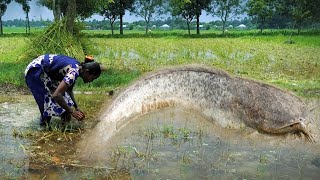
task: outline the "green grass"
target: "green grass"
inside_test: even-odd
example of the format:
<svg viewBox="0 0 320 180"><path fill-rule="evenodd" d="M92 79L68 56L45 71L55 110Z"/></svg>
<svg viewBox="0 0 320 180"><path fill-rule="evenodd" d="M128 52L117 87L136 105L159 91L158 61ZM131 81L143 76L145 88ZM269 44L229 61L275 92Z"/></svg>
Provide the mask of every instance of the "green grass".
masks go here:
<svg viewBox="0 0 320 180"><path fill-rule="evenodd" d="M95 55L98 60L107 66L118 69L129 69L133 71L146 72L162 67L180 64L186 64L195 63L222 68L234 75L256 79L278 85L284 88L302 93L309 89L320 89L320 48L319 44L320 40L320 36L295 36L291 39L296 43L292 44L284 44L289 37L285 36L260 36L256 37L248 36L238 38L177 38L173 37L155 38L92 38L93 43L99 54Z"/></svg>
<svg viewBox="0 0 320 180"><path fill-rule="evenodd" d="M0 57L1 55L0 64L0 84L7 84L5 83L13 84L19 86L24 86L24 79L23 77L24 69L29 62L27 61L25 55L26 57L25 51L28 49L27 44L28 42L26 38L22 37L4 37L0 38Z"/></svg>
<svg viewBox="0 0 320 180"><path fill-rule="evenodd" d="M291 39L294 43L290 44L284 43L290 39L290 34L285 34L265 35L254 36L250 35L251 31L247 31L247 35L236 37L224 37L206 38L206 35L194 37L175 35L182 32L173 31L173 34L163 35L164 31L159 31L157 37L142 35L125 35L121 38L101 35L101 37L93 34L86 34L84 38L88 48L87 52L93 52L96 60L110 69L93 83L85 84L80 81L77 84L76 88L82 90L97 90L112 89L126 85L144 73L167 66L196 63L221 68L234 75L255 79L265 82L271 83L299 94L303 96L319 96L320 84L320 35L311 34L293 35ZM23 73L25 66L31 59L26 57L25 52L28 47L28 42L26 37L1 37L0 42L1 62L0 67L1 71L0 80L0 84L9 83L24 87ZM92 36L89 40L85 37Z"/></svg>
<svg viewBox="0 0 320 180"><path fill-rule="evenodd" d="M108 71L104 73L97 79L91 83L87 84L84 84L82 80L81 80L77 82L77 87L75 87L79 90L85 90L104 91L109 91L115 89L119 87L122 87L128 84L135 79L136 79L140 76L141 72L138 71L122 70L112 68L109 67Z"/></svg>

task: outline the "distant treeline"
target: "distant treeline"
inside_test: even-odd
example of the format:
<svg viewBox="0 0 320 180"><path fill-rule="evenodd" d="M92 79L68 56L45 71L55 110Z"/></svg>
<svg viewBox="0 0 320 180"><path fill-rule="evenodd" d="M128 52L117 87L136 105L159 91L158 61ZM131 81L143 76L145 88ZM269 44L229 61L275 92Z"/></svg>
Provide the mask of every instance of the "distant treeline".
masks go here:
<svg viewBox="0 0 320 180"><path fill-rule="evenodd" d="M158 20L149 22L151 23L150 29L159 29L162 25L166 24L170 27L166 29L181 29L185 30L188 29L187 24L184 19L178 18L168 18L164 20ZM251 19L246 17L240 20L233 20L226 23L227 29L233 29L237 27L242 24L246 26L246 29L258 29L260 26ZM108 20L91 20L89 21L82 21L82 25L84 29L91 29L96 30L94 29L110 30L111 28L110 24ZM275 18L266 25L266 29L293 29L294 27L293 23L287 19L281 18ZM222 25L222 21L216 20L218 21L204 22L201 23L201 29L205 30L214 29L221 29ZM136 21L131 23L125 22L123 23L124 29L130 29L128 30L137 29L145 29L145 22L141 20L142 21ZM26 27L26 20L20 19L11 20L3 21L3 25L9 27ZM30 20L30 27L47 27L54 21L46 19L48 20ZM310 23L305 23L303 27L308 29L312 28L316 29L320 29L320 23L312 23L308 22ZM196 29L196 21L192 21L191 24L192 29ZM121 22L117 21L113 25L118 28Z"/></svg>
<svg viewBox="0 0 320 180"><path fill-rule="evenodd" d="M169 27L163 29L181 29L186 30L188 29L187 25L186 20L185 20L181 18L168 18L164 20L158 20L152 21L148 24L150 24L150 29L158 29L162 26L166 24ZM90 21L85 21L85 24L87 28L94 29L105 29L110 30L111 28L109 21L110 20L104 20L100 21L96 20L92 20ZM240 25L244 24L249 28L253 28L255 27L248 18L245 18L241 20L234 20L227 23L227 26L229 26L229 28L235 28ZM222 22L220 21L213 21L211 22L200 22L201 29L204 30L214 29L218 29L222 27ZM145 29L145 21L141 20L142 21L136 21L131 23L125 22L123 24L125 29ZM190 24L192 30L196 28L196 21L192 21ZM114 27L118 28L121 22L117 21L114 23Z"/></svg>
<svg viewBox="0 0 320 180"><path fill-rule="evenodd" d="M3 21L3 25L9 27L26 27L26 25L27 21L23 19L13 19L15 20L11 20ZM49 26L52 22L51 20L31 20L30 22L29 20L30 27L45 27Z"/></svg>
<svg viewBox="0 0 320 180"><path fill-rule="evenodd" d="M53 11L54 21L59 21L65 19L68 31L73 32L75 20L80 19L86 20L96 13L102 16L108 21L90 21L85 22L84 26L89 29L110 29L113 35L115 30L119 30L119 34L123 34L123 29L136 29L144 28L147 35L149 30L165 24L164 29L188 29L188 34L190 34L190 29L196 28L196 33L200 35L200 29L212 29L210 28L221 29L222 34L231 28L237 27L241 23L240 28L259 29L261 33L266 29L296 29L299 33L302 29L319 28L320 20L320 0L151 0L109 0L105 1L95 0L35 0L40 4ZM46 26L46 24L35 25L36 21L29 25L29 18L30 8L29 4L30 0L13 0L22 5L22 10L26 15L26 23L10 25L11 22L6 22L6 26L21 26L25 25L27 31L31 26ZM11 0L2 0L0 3L0 34L2 34L2 18ZM128 12L144 20L142 21L123 24L126 20L124 15ZM220 20L207 23L200 22L200 18L204 11L213 17L212 20ZM245 17L249 17L246 19L235 21L235 19ZM163 19L161 17L170 17L171 18ZM156 20L161 18L161 21Z"/></svg>

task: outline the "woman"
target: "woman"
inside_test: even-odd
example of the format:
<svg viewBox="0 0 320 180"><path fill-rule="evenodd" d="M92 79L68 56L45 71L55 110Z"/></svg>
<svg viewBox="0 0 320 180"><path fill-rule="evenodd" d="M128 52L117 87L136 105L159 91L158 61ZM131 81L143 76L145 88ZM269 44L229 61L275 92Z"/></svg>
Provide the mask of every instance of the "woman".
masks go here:
<svg viewBox="0 0 320 180"><path fill-rule="evenodd" d="M39 58L33 60L27 67L25 71L25 80L35 99L39 108L41 114L40 119L40 126L47 126L52 116L60 116L63 121L69 121L72 116L78 120L82 120L85 118L85 114L79 109L75 100L72 89L78 77L81 77L85 83L91 82L99 77L101 73L101 68L99 63L93 61L93 57L86 57L85 62L81 63L74 58L63 55L46 54L38 57Z"/></svg>

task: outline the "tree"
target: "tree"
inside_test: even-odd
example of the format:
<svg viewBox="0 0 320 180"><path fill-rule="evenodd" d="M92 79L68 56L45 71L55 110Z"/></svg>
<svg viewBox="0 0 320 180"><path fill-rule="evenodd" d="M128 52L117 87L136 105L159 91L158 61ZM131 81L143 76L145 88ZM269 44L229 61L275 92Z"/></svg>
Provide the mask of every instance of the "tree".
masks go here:
<svg viewBox="0 0 320 180"><path fill-rule="evenodd" d="M26 33L30 33L30 27L29 14L30 10L29 1L32 1L30 0L15 0L16 2L22 5L22 8L26 15Z"/></svg>
<svg viewBox="0 0 320 180"><path fill-rule="evenodd" d="M3 30L2 17L7 9L7 5L12 1L10 0L0 0L0 35L3 35Z"/></svg>
<svg viewBox="0 0 320 180"><path fill-rule="evenodd" d="M59 21L62 17L63 13L61 7L63 5L63 1L61 0L38 0L38 4L44 6L53 11L54 21Z"/></svg>
<svg viewBox="0 0 320 180"><path fill-rule="evenodd" d="M310 1L307 5L309 10L310 10L312 16L312 20L316 22L320 22L320 13L319 9L320 5L320 1L318 0L310 0Z"/></svg>
<svg viewBox="0 0 320 180"><path fill-rule="evenodd" d="M249 0L247 3L247 9L248 15L252 17L257 20L257 24L258 23L260 28L260 32L262 32L265 27L266 23L271 20L272 17L274 12L274 8L272 5L272 0Z"/></svg>
<svg viewBox="0 0 320 180"><path fill-rule="evenodd" d="M76 0L68 0L66 12L65 11L66 18L67 30L72 33L73 33L74 25L74 21L76 17L76 11L77 9Z"/></svg>
<svg viewBox="0 0 320 180"><path fill-rule="evenodd" d="M221 19L222 23L222 32L224 35L225 30L225 26L227 21L229 18L237 15L240 14L242 8L240 5L240 1L238 0L215 0L211 3L211 7L208 10L208 12L212 13L212 14L217 16Z"/></svg>
<svg viewBox="0 0 320 180"><path fill-rule="evenodd" d="M196 8L195 7L196 11L197 27L197 34L200 34L200 30L199 26L200 24L200 20L199 20L202 10L208 9L210 4L213 1L211 0L191 0L191 4L192 2Z"/></svg>
<svg viewBox="0 0 320 180"><path fill-rule="evenodd" d="M277 4L277 11L282 15L291 17L293 19L295 27L298 29L298 33L300 33L302 26L304 22L311 21L313 17L312 15L313 15L312 11L313 9L310 5L315 6L317 1L318 0L276 0Z"/></svg>
<svg viewBox="0 0 320 180"><path fill-rule="evenodd" d="M166 9L163 3L164 3L164 0L136 0L136 2L134 4L133 12L138 16L144 18L145 24L145 32L147 35L149 28L149 24L151 20L163 14L165 14L164 13Z"/></svg>
<svg viewBox="0 0 320 180"><path fill-rule="evenodd" d="M199 20L202 10L207 9L208 9L210 4L212 0L182 0L184 1L178 0L171 0L170 3L170 5L172 9L172 15L175 15L173 16L179 15L186 19L188 28L188 34L190 34L190 24L195 17L196 19L197 34L200 34L200 20Z"/></svg>
<svg viewBox="0 0 320 180"><path fill-rule="evenodd" d="M195 8L194 8L189 0L171 0L170 2L171 12L173 16L180 16L184 19L186 20L187 24L188 33L190 36L190 25L196 14L195 13Z"/></svg>
<svg viewBox="0 0 320 180"><path fill-rule="evenodd" d="M53 11L53 16L54 14L55 21L59 21L62 18L66 18L66 19L68 26L68 30L73 33L74 21L76 17L83 19L90 17L96 10L99 1L89 0L67 0L69 1L63 0L38 0L39 4L44 6Z"/></svg>
<svg viewBox="0 0 320 180"><path fill-rule="evenodd" d="M109 23L110 23L112 35L114 35L114 24L115 20L119 18L120 16L120 12L121 6L120 8L119 3L115 3L120 1L119 0L115 0L111 2L106 2L106 4L102 4L101 7L100 14L106 18L109 19Z"/></svg>
<svg viewBox="0 0 320 180"><path fill-rule="evenodd" d="M119 0L116 2L120 2L118 4L119 8L119 12L120 26L120 34L123 34L123 16L125 15L125 11L127 10L131 10L133 9L133 5L135 1L136 0Z"/></svg>

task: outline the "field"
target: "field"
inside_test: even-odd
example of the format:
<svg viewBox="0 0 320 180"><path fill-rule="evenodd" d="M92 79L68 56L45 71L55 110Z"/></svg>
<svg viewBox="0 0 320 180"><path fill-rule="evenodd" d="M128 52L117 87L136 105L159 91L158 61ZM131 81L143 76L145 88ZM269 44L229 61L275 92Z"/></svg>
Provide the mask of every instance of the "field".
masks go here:
<svg viewBox="0 0 320 180"><path fill-rule="evenodd" d="M182 64L200 64L212 67L221 68L233 76L238 76L265 82L292 92L305 99L309 98L319 100L320 94L320 35L315 32L309 31L298 34L291 30L281 31L267 31L261 34L256 31L228 31L224 36L218 31L203 31L201 35L187 35L187 31L153 31L147 35L142 31L125 31L125 35L110 35L110 31L93 31L85 30L82 37L87 49L97 60L109 69L92 83L84 84L80 79L75 86L76 91L83 91L75 95L78 103L86 114L85 125L89 127L96 122L99 111L106 101L111 101L112 96L105 95L111 90L118 89L126 86L144 74L154 70L169 66L174 66ZM20 100L26 98L22 96L20 91L29 93L24 80L24 69L33 58L27 53L31 49L30 42L42 29L32 30L30 35L26 35L23 28L5 29L6 34L0 37L0 102L7 111L1 111L3 119L27 124L25 129L18 127L0 125L0 135L2 139L2 162L0 166L0 173L6 179L21 179L25 174L28 178L37 177L37 179L55 177L93 179L106 172L108 178L117 179L129 174L122 172L122 167L132 170L130 165L149 165L145 169L150 170L149 163L163 162L162 153L156 153L152 145L159 141L166 142L170 149L173 144L174 154L168 154L169 160L181 156L178 162L172 168L165 163L169 170L176 169L181 176L197 171L201 176L205 174L192 166L193 157L199 148L190 151L190 138L192 134L198 135L201 143L193 143L201 145L203 149L209 146L202 141L203 130L197 131L183 127L178 128L169 123L151 130L143 131L132 142L143 143L132 146L123 145L114 151L114 158L123 163L118 172L112 173L107 172L105 167L90 167L77 160L76 153L76 144L85 134L83 130L72 125L60 128L58 119L57 124L51 123L51 131L38 130L38 110L31 96L27 96L26 103ZM204 162L204 167L213 168L214 173L211 177L228 177L247 179L253 177L260 179L266 177L301 177L318 177L317 170L313 170L315 164L319 169L320 165L318 145L312 147L316 150L315 157L300 152L296 155L293 150L294 146L290 146L289 151L271 147L272 142L266 141L266 147L270 142L270 147L259 151L254 146L248 150L251 146L241 139L232 148L230 138L224 144L217 135L219 143L213 145L215 155ZM319 103L312 106L315 119L319 119ZM28 155L26 168L23 156L23 161L16 155ZM186 151L180 151L180 155L176 151L182 147L185 142ZM122 161L121 157L128 157L132 164ZM181 117L181 120L191 119L196 120L191 116ZM247 131L240 129L240 133L236 132L235 137ZM308 150L312 149L306 144L300 144ZM199 126L199 121L190 127L195 128ZM215 133L224 129L218 128L211 131ZM142 123L133 123L142 127L147 125ZM21 141L32 141L30 146ZM159 170L151 168L156 176ZM143 154L141 149L151 150ZM238 160L243 163L236 167ZM94 93L81 93L88 90ZM7 91L14 92L12 96ZM274 175L270 171L279 173ZM150 148L144 148L143 144ZM216 147L222 148L217 151ZM129 134L130 138L135 137ZM137 161L132 161L132 157ZM134 155L138 152L139 156Z"/></svg>
<svg viewBox="0 0 320 180"><path fill-rule="evenodd" d="M110 90L127 84L144 73L167 66L183 64L203 64L224 69L232 75L245 77L262 81L293 91L302 96L319 96L320 82L320 36L312 33L307 32L301 35L291 35L282 31L271 31L260 34L253 35L255 31L237 31L229 32L225 37L220 37L219 32L211 31L198 36L194 35L190 36L185 35L186 31L156 31L151 34L146 35L141 31L134 31L121 36L119 35L111 36L109 31L90 31L86 30L83 37L88 39L92 53L95 57L97 61L108 67L109 71L96 81L89 85L85 85L79 81L77 88L81 90ZM25 52L28 48L29 39L34 35L26 36L19 34L17 35L8 35L0 38L1 65L0 84L10 83L19 86L25 86L23 76L24 68L31 59L27 59Z"/></svg>

